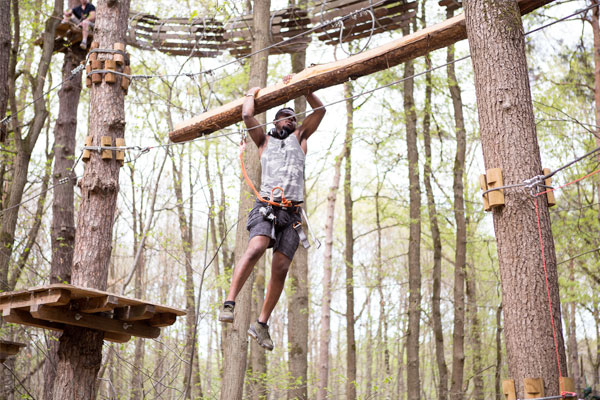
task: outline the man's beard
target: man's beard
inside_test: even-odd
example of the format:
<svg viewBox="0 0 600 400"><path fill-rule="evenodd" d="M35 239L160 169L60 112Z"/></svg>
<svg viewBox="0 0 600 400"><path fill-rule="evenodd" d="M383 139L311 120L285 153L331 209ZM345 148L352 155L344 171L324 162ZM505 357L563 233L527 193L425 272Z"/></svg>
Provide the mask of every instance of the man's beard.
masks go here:
<svg viewBox="0 0 600 400"><path fill-rule="evenodd" d="M277 131L277 129L273 128L270 133L270 135L278 139L283 140L287 138L294 130L293 128L286 126L281 127L281 131Z"/></svg>

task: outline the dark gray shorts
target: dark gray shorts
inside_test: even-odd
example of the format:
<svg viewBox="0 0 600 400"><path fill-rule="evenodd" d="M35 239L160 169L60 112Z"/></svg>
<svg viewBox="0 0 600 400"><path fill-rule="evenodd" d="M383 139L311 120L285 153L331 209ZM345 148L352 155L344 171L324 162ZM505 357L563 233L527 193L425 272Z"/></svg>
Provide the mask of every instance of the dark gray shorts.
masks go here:
<svg viewBox="0 0 600 400"><path fill-rule="evenodd" d="M257 200L253 208L249 214L246 227L249 232L249 240L256 236L266 236L271 238L268 248L273 248L273 251L279 251L292 260L299 244L299 237L292 225L296 222L301 222L301 216L298 207L293 207L287 210L274 207L274 211L278 222L275 227L275 237L272 236L272 222L265 219L259 211L260 208L267 205Z"/></svg>

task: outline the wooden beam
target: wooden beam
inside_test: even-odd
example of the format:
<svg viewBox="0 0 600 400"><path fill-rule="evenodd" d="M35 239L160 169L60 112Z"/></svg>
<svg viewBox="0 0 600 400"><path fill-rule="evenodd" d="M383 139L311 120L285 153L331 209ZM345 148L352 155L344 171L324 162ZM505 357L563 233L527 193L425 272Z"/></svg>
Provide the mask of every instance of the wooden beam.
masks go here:
<svg viewBox="0 0 600 400"><path fill-rule="evenodd" d="M154 316L155 312L154 306L147 304L141 304L143 305L132 306L128 306L123 308L119 308L115 309L115 318L119 320L126 321L136 321L150 319Z"/></svg>
<svg viewBox="0 0 600 400"><path fill-rule="evenodd" d="M6 322L30 326L44 329L48 329L53 330L59 332L63 332L63 325L41 319L34 318L29 312L21 310L15 309L4 309L3 312L3 318Z"/></svg>
<svg viewBox="0 0 600 400"><path fill-rule="evenodd" d="M117 296L108 295L98 297L89 297L82 299L73 302L73 308L86 313L90 313L105 312L110 311L118 307L119 303Z"/></svg>
<svg viewBox="0 0 600 400"><path fill-rule="evenodd" d="M33 317L54 322L59 322L65 324L125 335L129 335L147 338L157 338L160 334L160 329L156 327L151 326L144 322L125 322L97 315L77 312L43 305L35 305L30 308L30 312Z"/></svg>
<svg viewBox="0 0 600 400"><path fill-rule="evenodd" d="M0 311L1 311L11 308L26 308L34 304L43 304L59 306L68 304L70 300L70 292L65 289L48 289L48 290L33 292L18 292L13 295L8 295L0 297Z"/></svg>
<svg viewBox="0 0 600 400"><path fill-rule="evenodd" d="M104 336L104 340L116 343L124 343L128 342L131 338L131 335L127 334L120 334L112 332L105 332Z"/></svg>
<svg viewBox="0 0 600 400"><path fill-rule="evenodd" d="M428 27L379 47L348 58L327 64L310 67L295 75L288 84L280 83L261 89L255 100L255 112L258 114L310 92L342 83L346 81L377 72L424 55L434 50L445 47L467 38L464 13L441 23ZM176 125L174 130L168 135L173 142L180 142L206 135L241 121L241 109L245 98L241 98L209 111ZM519 0L522 15L551 2L553 0Z"/></svg>
<svg viewBox="0 0 600 400"><path fill-rule="evenodd" d="M23 343L20 343L16 342L0 340L0 354L2 354L6 356L10 356L15 355L19 352L21 348L27 346Z"/></svg>
<svg viewBox="0 0 600 400"><path fill-rule="evenodd" d="M149 325L155 327L163 327L173 325L176 321L177 315L173 313L162 313L158 314L155 314L148 322Z"/></svg>
<svg viewBox="0 0 600 400"><path fill-rule="evenodd" d="M34 318L29 312L15 309L8 309L3 311L3 319L7 322L29 326L45 329L53 330L58 332L62 332L64 327L63 324L48 321L41 319ZM128 342L131 338L131 334L126 334L111 332L105 332L104 340L105 340L117 343L123 343Z"/></svg>

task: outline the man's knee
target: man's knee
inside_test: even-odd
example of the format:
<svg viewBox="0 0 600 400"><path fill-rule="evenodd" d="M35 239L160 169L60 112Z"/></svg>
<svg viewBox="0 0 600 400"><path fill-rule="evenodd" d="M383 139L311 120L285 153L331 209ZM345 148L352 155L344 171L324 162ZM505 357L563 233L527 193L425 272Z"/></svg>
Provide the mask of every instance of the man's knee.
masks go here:
<svg viewBox="0 0 600 400"><path fill-rule="evenodd" d="M87 28L89 27L89 21L87 20L85 20L81 22L82 27Z"/></svg>
<svg viewBox="0 0 600 400"><path fill-rule="evenodd" d="M267 240L262 240L262 238L256 237L249 242L246 252L247 256L252 259L256 258L257 259L261 257L266 250L268 246L269 242L268 238L264 238Z"/></svg>
<svg viewBox="0 0 600 400"><path fill-rule="evenodd" d="M272 275L279 279L285 279L289 270L291 262L287 257L276 253L277 255L273 257L272 271Z"/></svg>

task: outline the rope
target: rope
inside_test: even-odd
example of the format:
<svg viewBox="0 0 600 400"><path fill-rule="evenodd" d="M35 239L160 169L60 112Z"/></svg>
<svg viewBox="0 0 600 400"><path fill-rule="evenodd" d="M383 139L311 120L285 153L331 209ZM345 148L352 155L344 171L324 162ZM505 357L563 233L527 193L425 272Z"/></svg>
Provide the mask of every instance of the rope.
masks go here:
<svg viewBox="0 0 600 400"><path fill-rule="evenodd" d="M295 205L289 200L285 198L284 194L284 190L280 187L274 187L271 192L271 196L270 200L264 199L257 190L248 175L244 165L243 156L245 151L246 145L246 139L245 135L244 135L240 144L240 160L242 172L246 182L253 191L257 197L259 201L278 207L286 208L296 206L294 207L299 207L299 204ZM281 202L277 202L273 201L274 193L278 189L281 193Z"/></svg>
<svg viewBox="0 0 600 400"><path fill-rule="evenodd" d="M549 309L552 328L557 361L558 371L559 372L558 377L562 376L561 369L557 338L556 330L555 325L552 308L552 304L549 285L547 269L544 247L542 235L541 225L538 206L537 195L534 199L534 201L536 212L538 230L541 249L542 259L544 271L546 288L547 292L548 300L548 305Z"/></svg>

